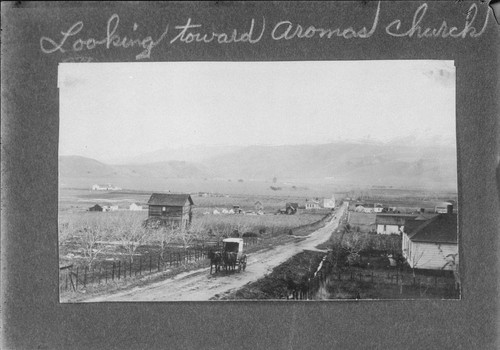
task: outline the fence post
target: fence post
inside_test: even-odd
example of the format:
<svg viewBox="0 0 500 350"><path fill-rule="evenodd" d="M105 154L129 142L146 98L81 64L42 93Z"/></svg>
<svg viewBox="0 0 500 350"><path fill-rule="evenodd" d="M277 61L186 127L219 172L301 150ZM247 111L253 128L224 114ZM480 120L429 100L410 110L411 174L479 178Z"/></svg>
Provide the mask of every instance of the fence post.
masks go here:
<svg viewBox="0 0 500 350"><path fill-rule="evenodd" d="M131 277L132 267L132 258L129 258L129 277Z"/></svg>
<svg viewBox="0 0 500 350"><path fill-rule="evenodd" d="M143 274L142 273L142 256L140 256L139 269L139 275Z"/></svg>
<svg viewBox="0 0 500 350"><path fill-rule="evenodd" d="M76 279L75 286L76 284L75 290L79 289L78 288L78 283L79 267L77 267L76 272Z"/></svg>
<svg viewBox="0 0 500 350"><path fill-rule="evenodd" d="M105 268L105 283L107 284L108 281L107 268Z"/></svg>
<svg viewBox="0 0 500 350"><path fill-rule="evenodd" d="M121 260L119 260L118 263L118 280L120 280L121 274Z"/></svg>
<svg viewBox="0 0 500 350"><path fill-rule="evenodd" d="M149 258L149 270L151 271L149 271L151 274L152 270L152 257L150 253Z"/></svg>
<svg viewBox="0 0 500 350"><path fill-rule="evenodd" d="M157 265L157 271L160 272L160 256L158 256Z"/></svg>
<svg viewBox="0 0 500 350"><path fill-rule="evenodd" d="M102 270L102 265L100 265L99 270L98 280L98 284L101 284Z"/></svg>
<svg viewBox="0 0 500 350"><path fill-rule="evenodd" d="M113 262L112 269L112 281L114 281L115 267L115 262Z"/></svg>
<svg viewBox="0 0 500 350"><path fill-rule="evenodd" d="M87 280L87 274L88 268L87 265L84 269L84 288L86 288Z"/></svg>

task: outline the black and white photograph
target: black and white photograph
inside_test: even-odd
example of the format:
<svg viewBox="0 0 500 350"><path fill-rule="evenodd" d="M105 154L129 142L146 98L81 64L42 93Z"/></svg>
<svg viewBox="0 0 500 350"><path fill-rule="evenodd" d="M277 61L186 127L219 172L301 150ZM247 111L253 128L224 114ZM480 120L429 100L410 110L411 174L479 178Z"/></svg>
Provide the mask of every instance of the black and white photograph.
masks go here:
<svg viewBox="0 0 500 350"><path fill-rule="evenodd" d="M1 273L0 348L49 350L128 349L496 349L500 348L498 290L500 213L500 131L499 106L500 1L437 1L119 1L1 1Z"/></svg>
<svg viewBox="0 0 500 350"><path fill-rule="evenodd" d="M63 303L274 300L283 301L461 299L459 252L456 117L456 76L454 60L368 60L318 61L285 61L60 63L58 68L59 110L59 165L58 222L59 300Z"/></svg>

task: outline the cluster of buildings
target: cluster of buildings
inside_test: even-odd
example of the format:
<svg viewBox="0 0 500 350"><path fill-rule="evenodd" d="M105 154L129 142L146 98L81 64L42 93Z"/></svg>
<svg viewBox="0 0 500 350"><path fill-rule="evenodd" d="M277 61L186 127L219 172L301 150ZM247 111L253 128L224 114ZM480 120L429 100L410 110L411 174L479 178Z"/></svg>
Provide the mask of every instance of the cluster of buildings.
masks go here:
<svg viewBox="0 0 500 350"><path fill-rule="evenodd" d="M443 270L454 270L458 264L458 219L451 203L446 202L436 205L434 212L430 213L423 210L414 214L409 214L387 213L383 212L375 215L375 220L364 227L369 227L371 232L388 235L400 235L402 238L402 253L411 268ZM350 222L351 226L356 227L354 222Z"/></svg>
<svg viewBox="0 0 500 350"><path fill-rule="evenodd" d="M111 184L95 184L92 186L92 190L95 191L113 191L122 190L122 188L115 186Z"/></svg>
<svg viewBox="0 0 500 350"><path fill-rule="evenodd" d="M121 208L117 205L115 206L111 206L95 204L95 205L89 208L88 207L88 211L95 212L105 212L112 211L127 210L126 208ZM130 204L128 210L132 211L140 211L145 209L142 206L135 203L131 203L133 204Z"/></svg>
<svg viewBox="0 0 500 350"><path fill-rule="evenodd" d="M334 209L335 207L335 198L333 194L330 198L318 198L306 199L304 209L308 210L325 208L328 209Z"/></svg>

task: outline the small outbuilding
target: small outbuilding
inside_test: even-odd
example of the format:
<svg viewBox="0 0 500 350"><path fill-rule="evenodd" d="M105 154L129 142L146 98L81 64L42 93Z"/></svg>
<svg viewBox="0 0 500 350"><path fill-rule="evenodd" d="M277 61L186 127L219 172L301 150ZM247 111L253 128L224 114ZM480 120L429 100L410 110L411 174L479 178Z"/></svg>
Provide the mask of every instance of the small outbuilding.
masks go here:
<svg viewBox="0 0 500 350"><path fill-rule="evenodd" d="M101 212L103 211L103 207L97 204L93 205L95 206L89 208L88 211L95 212Z"/></svg>
<svg viewBox="0 0 500 350"><path fill-rule="evenodd" d="M286 202L285 210L286 214L291 215L296 213L299 207L298 203L288 202L287 204Z"/></svg>
<svg viewBox="0 0 500 350"><path fill-rule="evenodd" d="M255 210L258 211L263 211L264 209L264 207L261 201L256 201L254 205Z"/></svg>
<svg viewBox="0 0 500 350"><path fill-rule="evenodd" d="M129 206L129 210L132 211L139 211L143 210L142 206L139 205L135 203L133 203Z"/></svg>

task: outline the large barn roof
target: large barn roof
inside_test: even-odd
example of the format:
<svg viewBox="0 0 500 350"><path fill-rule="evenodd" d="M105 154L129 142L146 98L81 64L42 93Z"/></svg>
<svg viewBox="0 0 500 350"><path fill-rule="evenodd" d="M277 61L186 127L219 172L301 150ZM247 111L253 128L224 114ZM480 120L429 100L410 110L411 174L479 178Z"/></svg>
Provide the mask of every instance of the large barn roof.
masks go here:
<svg viewBox="0 0 500 350"><path fill-rule="evenodd" d="M171 194L153 193L148 201L148 205L154 205L177 206L184 206L187 200L191 205L195 205L194 204L189 194Z"/></svg>
<svg viewBox="0 0 500 350"><path fill-rule="evenodd" d="M419 221L420 225L415 221L411 224L408 233L408 237L415 242L438 243L452 243L456 244L458 240L457 218L457 214L440 214L426 221Z"/></svg>

